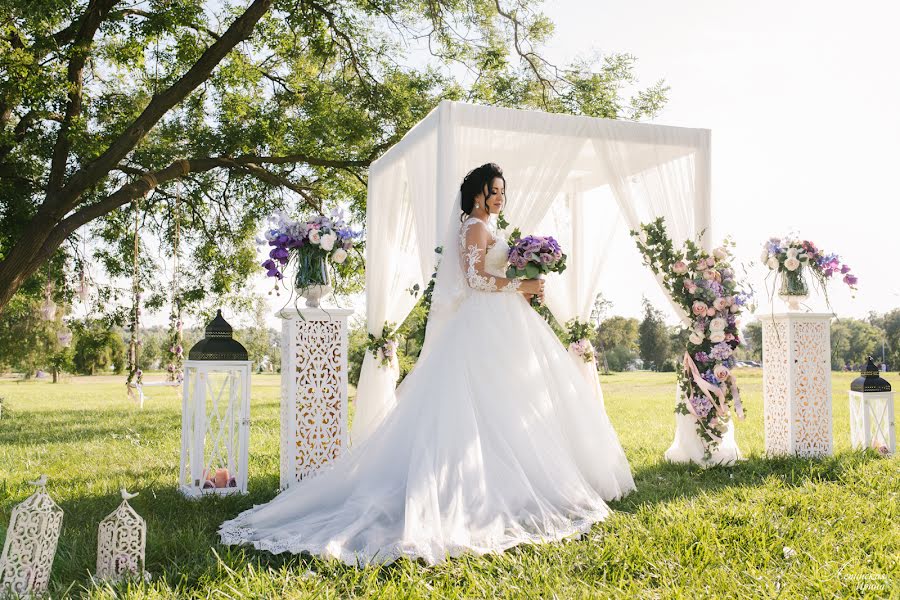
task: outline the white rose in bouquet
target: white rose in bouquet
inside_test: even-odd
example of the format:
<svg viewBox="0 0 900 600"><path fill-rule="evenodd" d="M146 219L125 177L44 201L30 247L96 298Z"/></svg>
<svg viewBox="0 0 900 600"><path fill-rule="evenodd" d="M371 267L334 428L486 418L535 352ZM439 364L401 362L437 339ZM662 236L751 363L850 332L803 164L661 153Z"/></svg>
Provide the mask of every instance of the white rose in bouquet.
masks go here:
<svg viewBox="0 0 900 600"><path fill-rule="evenodd" d="M725 341L725 335L724 331L713 331L709 337L711 342L715 344Z"/></svg>
<svg viewBox="0 0 900 600"><path fill-rule="evenodd" d="M785 262L785 268L790 271L794 271L801 266L800 260L795 257L789 257Z"/></svg>
<svg viewBox="0 0 900 600"><path fill-rule="evenodd" d="M800 251L800 249L795 247L790 247L786 250L786 254L787 258L797 258Z"/></svg>
<svg viewBox="0 0 900 600"><path fill-rule="evenodd" d="M313 244L319 244L321 240L321 235L318 229L312 229L309 233L309 241Z"/></svg>
<svg viewBox="0 0 900 600"><path fill-rule="evenodd" d="M349 254L342 248L338 248L332 255L332 261L335 263L340 264L344 262Z"/></svg>
<svg viewBox="0 0 900 600"><path fill-rule="evenodd" d="M728 250L723 247L719 247L713 250L713 256L718 260L724 260L728 255Z"/></svg>
<svg viewBox="0 0 900 600"><path fill-rule="evenodd" d="M772 256L767 261L767 266L772 270L777 270L779 267L779 262L777 258L778 257Z"/></svg>
<svg viewBox="0 0 900 600"><path fill-rule="evenodd" d="M695 345L700 345L703 341L703 336L702 336L696 332L693 332L689 337L689 342Z"/></svg>
<svg viewBox="0 0 900 600"><path fill-rule="evenodd" d="M722 331L726 328L727 324L726 320L720 317L718 317L711 320L709 326L711 331Z"/></svg>
<svg viewBox="0 0 900 600"><path fill-rule="evenodd" d="M337 239L337 235L333 232L329 232L321 236L321 240L320 245L322 249L329 252L332 250Z"/></svg>

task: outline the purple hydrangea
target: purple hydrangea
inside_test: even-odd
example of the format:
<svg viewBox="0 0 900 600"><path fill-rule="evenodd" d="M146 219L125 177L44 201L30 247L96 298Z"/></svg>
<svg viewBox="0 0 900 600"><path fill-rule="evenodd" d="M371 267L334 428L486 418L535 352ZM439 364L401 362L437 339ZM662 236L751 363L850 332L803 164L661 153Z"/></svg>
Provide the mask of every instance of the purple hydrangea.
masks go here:
<svg viewBox="0 0 900 600"><path fill-rule="evenodd" d="M693 395L689 400L696 414L701 418L706 418L709 413L713 408L713 405L707 397L703 395Z"/></svg>
<svg viewBox="0 0 900 600"><path fill-rule="evenodd" d="M726 342L721 342L715 345L714 345L709 355L714 360L724 360L730 358L733 352L733 350L730 344Z"/></svg>

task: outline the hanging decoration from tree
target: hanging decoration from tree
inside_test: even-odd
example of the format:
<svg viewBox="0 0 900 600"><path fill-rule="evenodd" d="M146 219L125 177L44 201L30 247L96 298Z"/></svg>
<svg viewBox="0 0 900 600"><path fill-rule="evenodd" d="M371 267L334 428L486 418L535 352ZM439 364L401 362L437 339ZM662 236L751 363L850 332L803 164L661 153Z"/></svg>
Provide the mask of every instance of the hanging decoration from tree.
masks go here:
<svg viewBox="0 0 900 600"><path fill-rule="evenodd" d="M180 265L180 204L181 188L179 184L174 206L173 265L171 308L169 323L168 346L169 359L166 366L166 381L160 382L144 383L143 378L143 371L140 365L140 351L142 344L140 333L140 323L142 291L140 280L140 222L138 201L132 202L132 208L135 214L134 233L132 285L133 305L129 321L130 340L128 350L128 378L126 383L129 397L137 402L142 409L145 397L143 390L144 386L177 386L183 382L183 367L184 361L182 307L179 285Z"/></svg>
<svg viewBox="0 0 900 600"><path fill-rule="evenodd" d="M101 521L98 530L98 542L96 576L99 579L114 581L136 578L149 579L149 574L144 571L146 540L146 522L127 502L139 494L129 494L126 489L122 487L121 492L122 501L118 508Z"/></svg>
<svg viewBox="0 0 900 600"><path fill-rule="evenodd" d="M181 186L179 185L175 201L173 256L173 272L171 310L169 320L169 360L166 368L168 381L179 384L183 381L183 365L184 361L182 309L179 285L180 239L180 206Z"/></svg>
<svg viewBox="0 0 900 600"><path fill-rule="evenodd" d="M694 416L697 423L697 431L704 446L705 458L709 459L720 443L733 416L743 420L744 414L736 378L732 372L735 362L733 354L740 344L740 315L752 296L736 278L731 263L732 256L728 242L709 253L690 239L677 250L668 234L663 219L659 218L653 222L641 224L640 230L631 232L647 266L659 277L673 300L691 319L691 332L677 377L680 397L676 407L676 413Z"/></svg>
<svg viewBox="0 0 900 600"><path fill-rule="evenodd" d="M63 511L46 492L47 477L43 474L40 479L29 483L38 487L37 491L12 510L9 526L0 560L0 596L9 593L22 596L45 594L48 588L50 573L54 558L61 529Z"/></svg>
<svg viewBox="0 0 900 600"><path fill-rule="evenodd" d="M127 357L128 361L128 375L126 383L128 396L142 405L144 400L141 388L143 381L143 373L139 365L139 353L142 342L139 337L140 333L140 310L141 294L139 266L139 208L138 201L134 200L131 205L134 217L133 262L132 285L132 309L129 316L128 328L130 333Z"/></svg>

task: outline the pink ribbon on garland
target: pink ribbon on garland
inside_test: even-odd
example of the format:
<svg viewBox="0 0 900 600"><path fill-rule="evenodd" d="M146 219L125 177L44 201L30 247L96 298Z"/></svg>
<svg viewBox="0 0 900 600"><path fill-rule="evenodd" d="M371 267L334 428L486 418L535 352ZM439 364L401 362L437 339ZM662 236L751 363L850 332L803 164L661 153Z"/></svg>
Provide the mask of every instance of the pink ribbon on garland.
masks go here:
<svg viewBox="0 0 900 600"><path fill-rule="evenodd" d="M694 382L706 396L715 408L718 415L724 417L727 413L727 409L725 403L725 394L721 388L710 383L702 378L696 365L688 352L685 352L684 359L684 365L685 371L689 372ZM720 401L718 402L714 399L710 391L714 392ZM688 399L689 410L691 410L690 402Z"/></svg>

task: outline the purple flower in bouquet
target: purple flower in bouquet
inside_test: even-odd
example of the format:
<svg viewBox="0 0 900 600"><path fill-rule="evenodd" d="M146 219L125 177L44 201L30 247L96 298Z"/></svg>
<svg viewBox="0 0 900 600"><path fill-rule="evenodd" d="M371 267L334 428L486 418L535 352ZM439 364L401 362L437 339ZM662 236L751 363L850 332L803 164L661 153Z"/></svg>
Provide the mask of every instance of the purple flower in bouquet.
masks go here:
<svg viewBox="0 0 900 600"><path fill-rule="evenodd" d="M706 418L709 413L713 408L713 405L707 397L703 395L694 395L689 398L690 403L697 415L701 418Z"/></svg>
<svg viewBox="0 0 900 600"><path fill-rule="evenodd" d="M695 361L699 363L705 363L710 362L710 359L706 352L702 351L697 351L694 356Z"/></svg>
<svg viewBox="0 0 900 600"><path fill-rule="evenodd" d="M507 270L507 278L523 278L533 279L547 273L564 271L566 256L562 251L557 241L553 237L527 236L515 240L508 253L509 266Z"/></svg>

